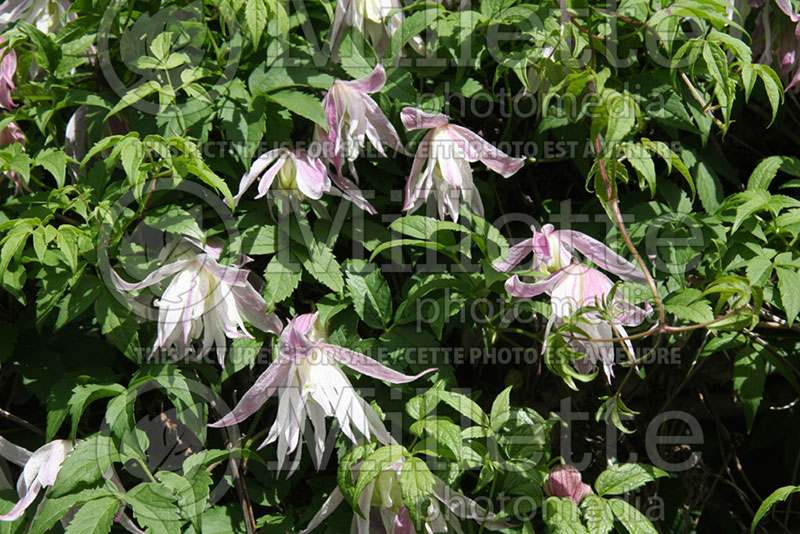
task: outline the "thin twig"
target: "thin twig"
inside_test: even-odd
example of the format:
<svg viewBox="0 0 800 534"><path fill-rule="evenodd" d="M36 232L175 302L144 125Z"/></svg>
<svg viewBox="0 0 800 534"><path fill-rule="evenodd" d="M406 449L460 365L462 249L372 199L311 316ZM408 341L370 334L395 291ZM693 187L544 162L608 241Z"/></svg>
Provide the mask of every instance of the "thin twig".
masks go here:
<svg viewBox="0 0 800 534"><path fill-rule="evenodd" d="M23 419L1 408L0 409L0 415L42 436L46 436L46 432L45 432L34 425Z"/></svg>

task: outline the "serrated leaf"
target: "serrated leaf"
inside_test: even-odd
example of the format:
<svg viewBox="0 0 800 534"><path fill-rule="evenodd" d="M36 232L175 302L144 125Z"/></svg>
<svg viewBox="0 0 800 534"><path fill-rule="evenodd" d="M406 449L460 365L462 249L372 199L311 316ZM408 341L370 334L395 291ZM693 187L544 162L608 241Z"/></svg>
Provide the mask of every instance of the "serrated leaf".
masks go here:
<svg viewBox="0 0 800 534"><path fill-rule="evenodd" d="M589 494L583 500L581 504L583 508L583 514L586 521L589 534L606 534L612 530L614 525L614 518L613 513L605 500L593 494Z"/></svg>
<svg viewBox="0 0 800 534"><path fill-rule="evenodd" d="M107 534L110 530L119 507L119 502L116 498L110 497L102 497L102 498L90 501L80 507L65 530L65 534Z"/></svg>
<svg viewBox="0 0 800 534"><path fill-rule="evenodd" d="M268 309L272 309L275 305L291 295L295 290L302 276L302 272L299 265L291 266L286 254L279 253L272 257L265 271L264 276L266 281L265 290L265 299Z"/></svg>
<svg viewBox="0 0 800 534"><path fill-rule="evenodd" d="M110 437L97 434L76 444L73 450L68 453L61 467L56 480L49 493L50 497L59 497L72 492L77 489L97 482L113 463L119 460L119 455Z"/></svg>
<svg viewBox="0 0 800 534"><path fill-rule="evenodd" d="M53 175L59 188L63 187L65 182L65 176L67 160L67 156L63 150L53 148L49 148L41 151L35 158L35 164L44 168Z"/></svg>
<svg viewBox="0 0 800 534"><path fill-rule="evenodd" d="M380 448L365 458L360 467L358 478L353 495L356 503L367 485L377 477L383 470L392 465L401 459L405 450L401 445L388 445Z"/></svg>
<svg viewBox="0 0 800 534"><path fill-rule="evenodd" d="M332 250L324 243L315 240L310 245L308 251L308 257L303 259L303 265L307 271L318 281L324 284L336 293L342 293L344 286L344 279L341 266L334 256Z"/></svg>
<svg viewBox="0 0 800 534"><path fill-rule="evenodd" d="M176 498L167 487L154 483L149 482L139 484L126 493L125 499L131 506L137 522L145 528L148 534L180 534L183 521L180 518Z"/></svg>
<svg viewBox="0 0 800 534"><path fill-rule="evenodd" d="M401 495L412 519L417 527L418 531L422 531L427 514L426 502L433 494L433 488L435 484L435 479L425 462L416 457L406 458L403 464L400 479Z"/></svg>
<svg viewBox="0 0 800 534"><path fill-rule="evenodd" d="M573 501L567 498L549 497L544 504L546 508L546 513L545 517L549 532L553 534L588 534L588 532L580 520L580 511Z"/></svg>
<svg viewBox="0 0 800 534"><path fill-rule="evenodd" d="M392 316L393 309L391 292L389 286L378 268L374 265L363 265L363 269L360 273L349 269L346 274L346 280L349 292L353 301L355 310L359 316L368 326L378 329L387 327Z"/></svg>
<svg viewBox="0 0 800 534"><path fill-rule="evenodd" d="M67 516L70 511L75 507L87 502L97 499L112 497L113 495L108 489L102 488L97 489L88 489L75 494L72 494L61 497L55 497L49 493L48 498L43 500L31 527L29 534L43 534L51 532L52 527L61 519Z"/></svg>

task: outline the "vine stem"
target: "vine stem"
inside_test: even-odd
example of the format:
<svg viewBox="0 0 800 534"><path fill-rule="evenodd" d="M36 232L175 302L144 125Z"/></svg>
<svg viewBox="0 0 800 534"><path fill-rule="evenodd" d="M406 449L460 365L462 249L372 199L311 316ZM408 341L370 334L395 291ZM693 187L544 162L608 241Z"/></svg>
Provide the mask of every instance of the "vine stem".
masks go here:
<svg viewBox="0 0 800 534"><path fill-rule="evenodd" d="M602 150L601 140L599 134L595 137L595 147L598 160L598 165L608 198L608 203L611 208L622 236L628 248L636 260L644 274L648 285L653 295L656 308L658 312L658 326L666 324L665 313L662 301L655 282L646 265L643 259L636 249L628 233L620 210L617 196L614 192L609 179L603 158L601 154Z"/></svg>

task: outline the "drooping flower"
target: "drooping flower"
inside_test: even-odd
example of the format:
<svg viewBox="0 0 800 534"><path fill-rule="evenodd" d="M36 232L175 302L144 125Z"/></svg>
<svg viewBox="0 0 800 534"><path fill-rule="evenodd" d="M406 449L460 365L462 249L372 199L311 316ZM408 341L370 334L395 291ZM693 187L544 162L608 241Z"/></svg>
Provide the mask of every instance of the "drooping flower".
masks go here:
<svg viewBox="0 0 800 534"><path fill-rule="evenodd" d="M26 449L11 443L0 435L0 456L24 468L17 482L17 491L20 499L8 513L0 516L0 521L14 521L22 517L25 511L35 500L41 490L53 485L56 480L62 464L68 454L73 448L72 442L68 440L52 440L32 453ZM135 534L144 534L123 511L125 505L120 503L120 508L115 518L126 530ZM121 484L111 468L103 477L113 482L118 488L122 489ZM65 529L73 515L71 511L61 519Z"/></svg>
<svg viewBox="0 0 800 534"><path fill-rule="evenodd" d="M408 509L403 500L401 489L401 475L404 468L412 465L401 460L385 468L364 489L356 504L361 514L354 514L350 530L351 534L370 534L379 532L389 534L417 534ZM459 519L471 519L483 524L485 529L495 531L509 527L507 523L497 520L495 514L486 510L473 500L448 486L438 477L434 475L433 496L430 500L426 518L425 533L451 532L462 532ZM337 486L301 534L309 534L324 522L327 518L345 499Z"/></svg>
<svg viewBox="0 0 800 534"><path fill-rule="evenodd" d="M583 264L573 263L560 269L550 276L534 283L523 283L516 274L505 283L506 291L515 296L529 298L545 293L551 296L551 313L545 330L542 354L547 350L547 338L554 324L560 324L583 308L588 307L605 308L614 284L609 278L599 271ZM591 310L581 315L579 327L584 333L576 333L570 342L571 349L588 355L578 363L579 370L584 371L594 367L597 362L602 362L608 381L613 377L614 350L612 341L603 341L614 337L614 331L620 337L628 337L623 326L637 326L645 320L647 312L625 300L618 290L614 295L609 311L612 316L610 320L606 320L599 310ZM629 339L624 341L629 354L633 354L633 348Z"/></svg>
<svg viewBox="0 0 800 534"><path fill-rule="evenodd" d="M590 486L582 482L581 473L574 467L570 465L559 464L553 468L543 486L543 491L547 496L568 498L574 502L577 507L585 497L593 492Z"/></svg>
<svg viewBox="0 0 800 534"><path fill-rule="evenodd" d="M255 181L259 179L257 198L263 198L271 188L275 196L287 202L289 211L298 211L300 202L306 200L315 201L320 199L324 193L331 192L331 181L325 165L320 158L312 156L307 150L278 148L265 153L258 158L241 180L238 193L233 199L236 203ZM349 184L353 187L343 187L343 194L354 203L369 213L374 214L375 210L364 198L362 192L353 184Z"/></svg>
<svg viewBox="0 0 800 534"><path fill-rule="evenodd" d="M342 0L337 3L333 22L329 37L333 61L338 61L338 48L347 28L352 27L358 29L370 41L378 56L382 57L390 38L399 28L405 19L400 0ZM420 36L413 36L409 44L421 55L425 54L424 44ZM391 11L395 12L389 19L385 20Z"/></svg>
<svg viewBox="0 0 800 534"><path fill-rule="evenodd" d="M35 26L44 33L57 33L64 23L66 19L70 18L67 13L71 3L67 0L6 0L0 7L0 25L5 25L22 20Z"/></svg>
<svg viewBox="0 0 800 534"><path fill-rule="evenodd" d="M314 461L318 468L325 452L326 434L325 417L335 417L341 429L353 442L357 441L355 430L368 439L374 436L380 443L389 443L391 438L375 410L357 393L340 367L339 362L362 374L395 384L408 383L433 370L429 369L413 376L401 374L360 353L328 343L326 333L320 322L318 313L300 315L290 321L281 334L278 356L245 394L235 408L219 421L208 426L219 428L239 423L254 413L276 392L279 399L277 417L261 447L278 440L277 458L280 470L288 455L297 450L293 464L297 466L302 448L298 446L305 432L306 419L313 425Z"/></svg>
<svg viewBox="0 0 800 534"><path fill-rule="evenodd" d="M32 453L21 447L15 445L0 437L0 454L6 459L23 467L23 471L17 482L17 492L20 499L8 513L0 516L0 521L14 521L22 516L27 508L33 503L41 490L54 484L62 463L68 452L72 450L72 443L68 440L56 440L49 442Z"/></svg>
<svg viewBox="0 0 800 534"><path fill-rule="evenodd" d="M528 255L533 254L532 270L552 274L571 264L577 250L601 268L632 282L645 282L646 278L639 267L624 259L603 243L583 233L572 230L554 230L553 224L545 224L539 232L531 225L532 237L524 240L510 248L506 258L495 262L492 267L501 272L508 272L521 263Z"/></svg>
<svg viewBox="0 0 800 534"><path fill-rule="evenodd" d="M386 84L386 74L383 66L378 64L371 75L358 80L348 81L336 80L327 93L322 102L325 112L329 129L327 133L320 128L318 130L320 140L323 144L325 156L330 159L340 176L345 160L358 183L358 177L353 163L359 156L367 140L382 156L386 157L383 145L387 145L396 151L406 154L405 150L394 127L369 95L380 90Z"/></svg>
<svg viewBox="0 0 800 534"><path fill-rule="evenodd" d="M224 366L226 347L226 338L237 338L252 337L244 325L245 320L263 331L277 334L280 330L280 320L273 314L267 314L265 301L248 280L249 270L240 268L242 263L235 265L223 265L218 262L222 247L211 243L204 246L192 239L183 237L161 251L160 257L162 266L138 283L128 283L121 279L112 268L111 273L112 281L119 290L136 291L152 285L172 276L173 278L156 303L158 307L158 334L151 355L160 348L176 347L179 355L185 355L188 344L202 336L202 345L197 357L203 357L215 344L220 365Z"/></svg>
<svg viewBox="0 0 800 534"><path fill-rule="evenodd" d="M459 204L461 199L468 203L476 214L482 215L483 207L480 197L474 187L470 163L481 161L490 169L507 178L516 173L524 165L524 159L510 157L467 128L450 123L444 114L429 114L415 108L407 107L401 113L402 122L408 130L431 129L420 142L406 186L404 211L414 212L426 201L431 193L437 198L439 217L444 220L448 215L456 222L459 215Z"/></svg>
<svg viewBox="0 0 800 534"><path fill-rule="evenodd" d="M6 110L10 110L17 106L12 99L11 92L16 88L13 80L17 67L17 59L15 51L6 46L6 40L0 41L0 54L3 58L0 61L0 107Z"/></svg>

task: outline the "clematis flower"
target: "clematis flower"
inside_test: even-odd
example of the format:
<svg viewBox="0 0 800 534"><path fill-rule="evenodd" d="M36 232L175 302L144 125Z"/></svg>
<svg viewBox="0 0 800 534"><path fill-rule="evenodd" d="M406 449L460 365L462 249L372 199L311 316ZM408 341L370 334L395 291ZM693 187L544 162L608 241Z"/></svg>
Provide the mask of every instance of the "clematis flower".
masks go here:
<svg viewBox="0 0 800 534"><path fill-rule="evenodd" d="M252 337L244 325L244 321L266 332L279 333L281 322L274 314L266 314L266 303L248 280L249 270L240 268L242 263L229 266L218 263L222 247L214 243L203 246L195 240L183 237L161 251L160 258L163 265L139 283L128 283L121 279L112 268L111 272L112 280L118 290L135 291L148 287L169 277L174 277L155 304L159 307L158 320L158 336L150 356L159 348L167 349L176 345L179 354L185 354L187 345L202 336L202 343L198 358L203 356L210 351L212 344L216 345L219 364L224 367L226 347L226 338L239 338Z"/></svg>
<svg viewBox="0 0 800 534"><path fill-rule="evenodd" d="M36 498L41 490L53 485L56 480L62 464L68 454L73 448L72 442L68 440L52 440L32 453L25 448L17 446L0 436L0 456L18 465L23 466L23 470L18 480L17 489L20 499L8 513L0 516L0 521L14 521L20 518ZM124 504L120 504L120 509L114 517L126 530L135 534L144 534L127 515L123 512ZM112 469L109 473L102 475L121 489L121 484ZM62 524L66 527L74 514L70 512L62 520Z"/></svg>
<svg viewBox="0 0 800 534"><path fill-rule="evenodd" d="M585 497L593 492L590 486L582 482L581 474L574 466L561 464L554 467L548 477L543 486L544 493L548 496L568 498L574 502L577 507Z"/></svg>
<svg viewBox="0 0 800 534"><path fill-rule="evenodd" d="M0 55L2 55L2 60L0 60L0 107L6 110L10 110L16 106L12 99L11 93L15 88L13 77L17 68L17 59L15 51L6 47L6 40L0 40Z"/></svg>
<svg viewBox="0 0 800 534"><path fill-rule="evenodd" d="M309 154L307 150L279 148L266 152L255 161L240 182L239 190L234 199L236 203L255 181L259 179L257 199L264 197L272 187L275 196L286 201L290 211L298 211L299 202L305 200L318 201L324 193L331 192L331 182L325 165L322 160ZM369 213L374 214L375 210L364 198L360 190L353 184L344 184L343 194L354 203Z"/></svg>
<svg viewBox="0 0 800 534"><path fill-rule="evenodd" d="M67 440L55 440L46 444L32 453L0 437L0 455L12 462L24 467L17 483L17 492L20 499L8 513L0 516L0 521L14 521L20 518L36 498L41 490L52 485L55 481L61 465L67 454L72 448L72 443Z"/></svg>
<svg viewBox="0 0 800 534"><path fill-rule="evenodd" d="M0 7L0 25L8 24L23 20L35 26L44 33L57 33L63 25L65 20L73 18L67 13L70 7L70 2L66 0L6 0Z"/></svg>
<svg viewBox="0 0 800 534"><path fill-rule="evenodd" d="M560 324L584 307L604 307L614 285L610 279L598 270L575 262L562 268L547 278L534 283L523 283L516 274L508 280L505 285L507 291L514 296L529 298L545 293L551 296L551 313L546 327L542 353L547 350L547 338L554 324ZM599 311L591 310L581 316L580 328L586 335L576 333L569 346L574 350L588 355L577 363L579 370L586 371L594 367L597 362L602 362L609 383L613 376L614 350L612 341L592 341L615 337L614 332L620 337L628 337L623 326L635 326L641 324L648 313L627 301L616 292L613 299L610 311L614 317L610 322L604 319ZM624 341L630 355L634 352L630 340Z"/></svg>
<svg viewBox="0 0 800 534"><path fill-rule="evenodd" d="M302 448L297 447L304 433L307 418L313 426L314 450L314 461L318 468L323 457L326 438L325 417L335 417L346 436L356 443L356 431L368 439L373 436L382 443L389 443L391 438L375 410L358 395L337 362L365 375L395 384L410 382L435 369L429 369L414 376L401 374L360 353L328 343L326 334L320 322L318 313L301 315L290 321L281 334L278 356L245 394L235 408L219 421L208 426L219 428L239 423L254 413L276 392L279 398L277 417L261 447L277 440L279 470L288 455L297 450L293 464L297 466Z"/></svg>
<svg viewBox="0 0 800 534"><path fill-rule="evenodd" d="M382 57L390 38L399 28L405 19L400 0L340 0L337 4L329 39L331 44L332 58L334 62L338 61L338 48L347 27L352 27L357 29L369 40L379 57ZM421 55L425 55L425 48L422 39L417 35L412 38L409 44ZM392 10L396 12L385 22L386 18Z"/></svg>
<svg viewBox="0 0 800 534"><path fill-rule="evenodd" d="M326 156L331 160L341 181L341 170L346 160L352 174L358 183L358 177L353 163L359 156L365 145L367 139L380 154L386 158L383 143L401 153L407 154L394 127L369 95L380 90L386 84L386 74L383 66L378 64L372 74L364 78L351 81L336 80L322 101L329 129L327 133L318 127L318 136L323 145Z"/></svg>
<svg viewBox="0 0 800 534"><path fill-rule="evenodd" d="M599 241L583 233L571 230L554 230L553 224L547 224L542 227L541 232L537 232L534 226L530 226L533 236L510 248L505 259L496 261L493 266L497 271L508 272L521 263L524 258L533 253L532 270L552 274L571 264L577 250L601 268L629 281L645 282L646 278L641 269L619 255Z"/></svg>
<svg viewBox="0 0 800 534"><path fill-rule="evenodd" d="M401 476L405 463L402 459L394 464L383 469L379 475L366 486L357 503L358 508L362 515L354 514L350 530L351 534L370 534L374 533L399 534L417 534L408 510L403 501L401 490ZM448 525L455 532L462 532L459 519L472 519L484 524L485 529L494 531L508 528L509 524L495 519L495 515L481 507L478 503L459 492L453 490L434 474L433 497L429 503L425 528L426 533L449 532ZM301 534L308 534L322 524L325 520L345 499L337 486ZM444 504L444 513L439 507Z"/></svg>
<svg viewBox="0 0 800 534"><path fill-rule="evenodd" d="M442 114L429 114L415 108L405 107L401 113L401 119L408 130L427 128L431 129L423 138L416 153L409 178L406 185L406 198L403 210L413 212L423 204L432 191L437 200L440 219L445 219L448 214L456 222L458 218L460 197L469 204L476 214L482 215L483 207L480 197L474 187L470 163L480 160L490 169L507 178L516 173L524 165L524 159L510 157L467 128L449 123L448 118Z"/></svg>

